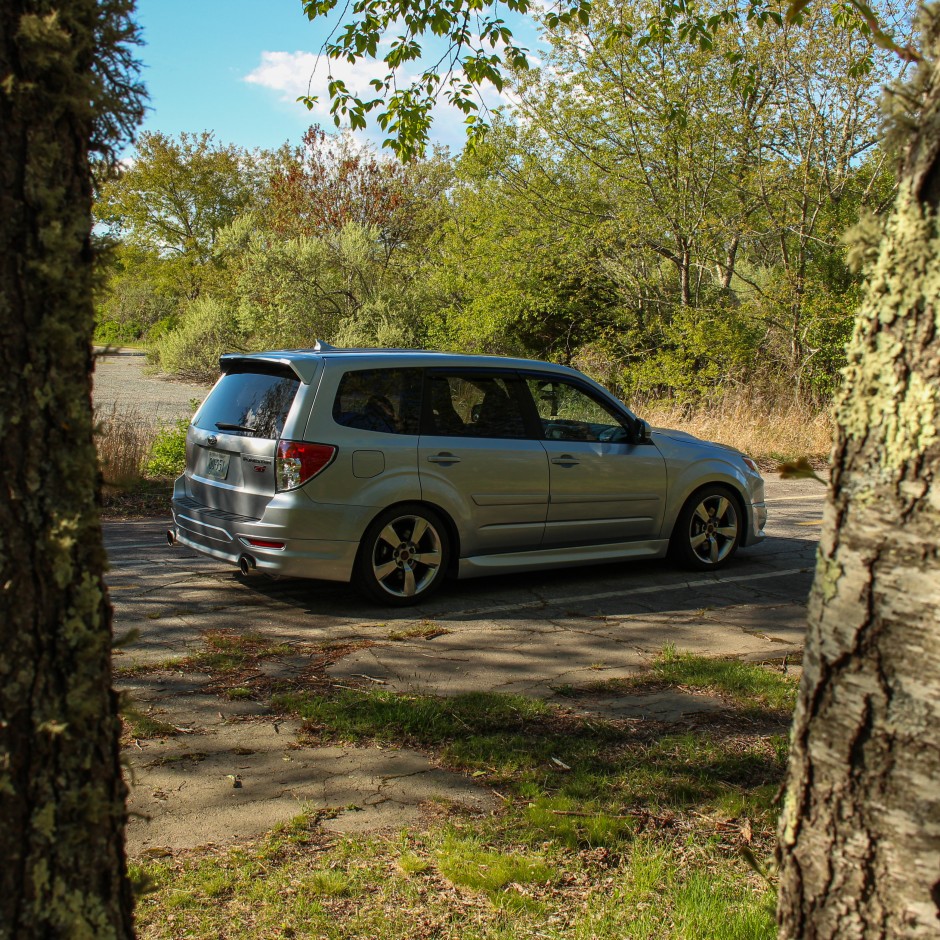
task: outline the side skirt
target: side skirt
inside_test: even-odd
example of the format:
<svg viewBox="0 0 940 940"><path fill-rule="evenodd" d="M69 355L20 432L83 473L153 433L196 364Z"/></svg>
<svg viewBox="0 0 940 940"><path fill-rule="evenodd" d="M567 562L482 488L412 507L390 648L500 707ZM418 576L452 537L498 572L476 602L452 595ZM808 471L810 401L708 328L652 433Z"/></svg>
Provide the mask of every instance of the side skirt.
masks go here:
<svg viewBox="0 0 940 940"><path fill-rule="evenodd" d="M520 572L579 566L600 562L610 562L634 559L653 559L666 557L669 541L658 539L588 546L562 547L529 551L471 556L460 560L458 566L458 578L463 579L501 573Z"/></svg>

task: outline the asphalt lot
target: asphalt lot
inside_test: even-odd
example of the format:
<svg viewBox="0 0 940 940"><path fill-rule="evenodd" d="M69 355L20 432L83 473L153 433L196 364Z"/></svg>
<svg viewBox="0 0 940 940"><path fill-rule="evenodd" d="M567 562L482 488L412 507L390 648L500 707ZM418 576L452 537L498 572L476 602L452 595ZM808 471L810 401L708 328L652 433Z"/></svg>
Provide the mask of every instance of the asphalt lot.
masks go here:
<svg viewBox="0 0 940 940"><path fill-rule="evenodd" d="M825 492L816 481L782 481L772 474L766 483L769 517L766 542L738 553L731 565L717 574L680 572L664 561L606 565L559 572L501 576L452 583L422 606L401 610L374 607L343 584L296 580L242 579L234 568L165 542L166 519L106 523L105 538L112 566L109 576L118 635L136 627L141 636L121 651L120 664L154 664L188 654L207 630L258 631L279 641L306 645L366 640L376 643L334 665L334 674L367 675L395 687L426 688L446 695L480 689L550 696L555 685L628 675L665 644L705 654L736 654L750 659L777 658L802 648L805 612ZM388 637L430 623L447 631L436 637L393 642Z"/></svg>
<svg viewBox="0 0 940 940"><path fill-rule="evenodd" d="M233 700L217 693L208 674L190 671L179 661L203 647L205 633L260 634L290 651L262 664L267 679L300 681L315 660L327 660L326 680L340 688L382 689L450 695L474 691L524 694L584 715L627 720L693 721L722 706L714 699L677 690L635 696L614 691L603 682L637 673L667 644L706 655L732 655L763 662L798 661L803 642L805 610L824 499L824 489L814 481L781 481L771 476L767 487L770 515L765 543L741 553L719 574L687 574L663 562L606 565L563 572L506 576L453 583L425 605L403 611L372 607L344 584L293 580L242 579L235 569L164 541L168 519L106 523L104 532L112 565L109 578L118 637L136 628L138 638L114 651L118 683L139 710L179 732L136 739L124 752L130 785L128 847L131 854L169 853L251 839L302 811L329 810L320 827L345 832L421 826L426 808L443 798L478 814L494 811L495 796L470 778L438 768L424 754L405 748L318 745L305 737L300 721L272 713L263 697ZM335 643L343 649L339 654L321 652Z"/></svg>

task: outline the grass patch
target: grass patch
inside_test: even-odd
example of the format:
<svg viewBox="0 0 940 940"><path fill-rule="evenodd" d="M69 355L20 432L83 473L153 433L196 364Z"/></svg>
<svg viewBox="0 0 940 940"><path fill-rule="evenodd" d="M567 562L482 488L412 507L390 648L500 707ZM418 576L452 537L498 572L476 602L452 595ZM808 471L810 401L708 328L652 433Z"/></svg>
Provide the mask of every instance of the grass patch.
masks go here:
<svg viewBox="0 0 940 940"><path fill-rule="evenodd" d="M261 633L240 633L219 630L206 632L202 636L205 648L181 661L180 668L213 674L226 674L239 673L265 659L289 655L293 652L293 648L288 644L272 642Z"/></svg>
<svg viewBox="0 0 940 940"><path fill-rule="evenodd" d="M729 727L726 719L692 733L646 723L585 720L560 712L544 703L519 697L477 693L447 699L365 689L283 695L275 699L275 707L295 711L304 719L307 731L318 740L412 746L431 753L439 763L458 769L497 789L514 811L516 837L530 844L548 839L571 848L602 846L619 851L638 831L656 825L660 816L693 813L705 828L714 829L713 820L746 819L770 840L773 832L772 801L784 771L786 756L786 725L779 721L776 734L758 734L748 727Z"/></svg>
<svg viewBox="0 0 940 940"><path fill-rule="evenodd" d="M276 696L274 706L300 715L314 740L416 747L430 755L434 763L460 770L500 796L501 812L487 814L451 806L425 831L389 836L334 836L320 830L311 814L273 832L263 842L217 855L153 860L132 870L136 880L149 878L155 889L139 901L140 938L281 936L516 940L527 936L589 940L746 940L774 938L773 889L751 870L739 853L745 847L759 858L771 853L776 819L774 798L785 769L787 721L779 707L788 700L778 687L785 679L770 672L767 689L754 676L744 681L722 661L703 661L667 650L652 664L647 681L660 687L699 688L723 695L728 707L689 726L582 718L565 710L521 697L479 693L448 698L369 688L334 688L326 683ZM735 703L747 699L761 712L761 721Z"/></svg>
<svg viewBox="0 0 940 940"><path fill-rule="evenodd" d="M121 715L125 731L121 737L133 739L143 739L161 737L176 736L178 732L175 726L152 716L132 709L124 709Z"/></svg>
<svg viewBox="0 0 940 940"><path fill-rule="evenodd" d="M666 647L653 664L653 673L661 680L671 685L681 686L699 691L719 693L749 711L776 711L790 714L795 707L799 681L793 678L773 672L761 666L736 660L708 658L678 651L673 647Z"/></svg>
<svg viewBox="0 0 940 940"><path fill-rule="evenodd" d="M594 695L611 695L661 691L670 688L718 696L731 706L748 715L772 715L779 718L789 717L795 707L799 684L798 678L759 665L728 658L712 658L679 651L673 646L666 646L653 661L648 672L634 676L588 683L582 686L562 686L555 689L557 694L572 698Z"/></svg>
<svg viewBox="0 0 940 940"><path fill-rule="evenodd" d="M455 885L486 893L491 899L511 885L525 885L533 883L548 883L561 873L538 857L518 852L496 851L486 846L479 837L458 835L450 832L443 841L437 853L436 867L442 876Z"/></svg>
<svg viewBox="0 0 940 940"><path fill-rule="evenodd" d="M625 937L664 940L771 940L775 935L772 892L737 859L696 857L696 848L640 837L617 860L591 852L560 851L552 845L536 850L511 844L491 820L469 831L466 823L393 839L358 837L326 842L305 820L300 826L273 834L261 844L237 848L218 856L160 859L130 866L132 879L152 886L137 902L138 935L144 940L175 937L212 938L298 937L471 940L540 937L612 940Z"/></svg>

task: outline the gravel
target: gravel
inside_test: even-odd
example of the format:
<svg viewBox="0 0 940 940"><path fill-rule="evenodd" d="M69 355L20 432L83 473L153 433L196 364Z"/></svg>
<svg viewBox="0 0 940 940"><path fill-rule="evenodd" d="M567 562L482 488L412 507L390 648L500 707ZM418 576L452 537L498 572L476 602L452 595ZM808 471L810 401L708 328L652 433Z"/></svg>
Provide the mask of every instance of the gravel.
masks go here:
<svg viewBox="0 0 940 940"><path fill-rule="evenodd" d="M155 425L172 421L177 418L192 415L194 408L191 403L193 399L203 400L211 386L180 382L168 376L153 372L143 352L126 349L110 349L106 352L96 350L93 398L96 411L101 415L115 413L133 415L143 424Z"/></svg>

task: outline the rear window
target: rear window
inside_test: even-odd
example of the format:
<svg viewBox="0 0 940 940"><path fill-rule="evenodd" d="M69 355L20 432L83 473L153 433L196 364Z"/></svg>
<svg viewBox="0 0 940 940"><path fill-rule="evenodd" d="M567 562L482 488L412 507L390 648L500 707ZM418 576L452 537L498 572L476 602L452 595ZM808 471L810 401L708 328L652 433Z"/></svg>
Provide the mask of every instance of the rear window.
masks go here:
<svg viewBox="0 0 940 940"><path fill-rule="evenodd" d="M292 375L250 372L235 372L223 375L199 411L195 425L201 429L213 432L218 431L274 440L280 436L300 382Z"/></svg>

